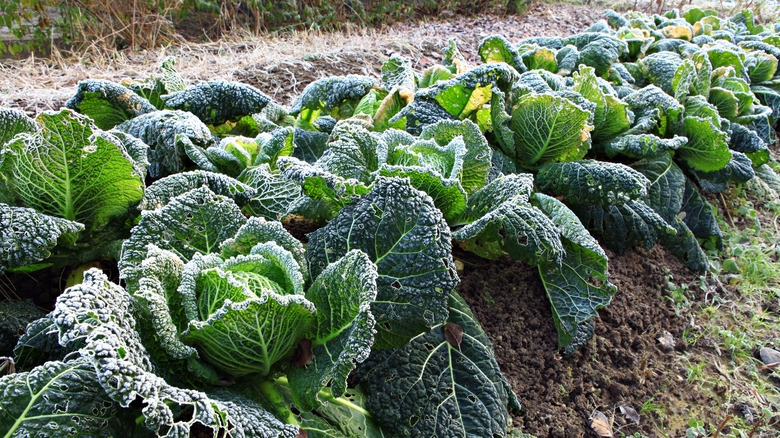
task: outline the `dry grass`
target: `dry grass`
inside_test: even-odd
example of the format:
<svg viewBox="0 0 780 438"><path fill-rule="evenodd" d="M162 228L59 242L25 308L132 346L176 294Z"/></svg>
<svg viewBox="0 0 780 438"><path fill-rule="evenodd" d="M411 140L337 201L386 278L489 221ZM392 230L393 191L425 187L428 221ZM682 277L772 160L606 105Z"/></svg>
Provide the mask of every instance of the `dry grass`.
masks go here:
<svg viewBox="0 0 780 438"><path fill-rule="evenodd" d="M339 53L352 50L375 51L391 49L411 54L419 50L424 32L404 32L403 36L391 28L386 30L360 29L346 32L324 33L316 31L296 31L273 37L255 37L248 34L234 33L217 41L202 43L182 43L152 50L134 51L105 51L91 50L78 55L67 55L56 52L47 60L31 56L25 60L0 60L0 105L19 108L32 113L47 109L59 109L65 101L74 94L79 79L104 79L117 82L124 78L145 78L152 74L163 59L172 55L177 58L177 69L190 83L204 80L233 79L235 72L256 64L278 64L301 61L311 57L329 56L337 60Z"/></svg>

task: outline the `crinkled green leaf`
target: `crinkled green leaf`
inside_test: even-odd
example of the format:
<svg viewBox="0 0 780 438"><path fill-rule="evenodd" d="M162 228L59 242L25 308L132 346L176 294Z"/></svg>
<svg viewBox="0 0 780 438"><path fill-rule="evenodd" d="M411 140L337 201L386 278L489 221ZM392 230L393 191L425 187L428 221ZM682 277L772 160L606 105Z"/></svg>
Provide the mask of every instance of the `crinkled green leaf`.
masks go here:
<svg viewBox="0 0 780 438"><path fill-rule="evenodd" d="M80 223L39 213L34 209L19 207L15 207L0 203L0 273L6 270L22 267L46 259L51 255L51 251L56 245L63 234L77 233L84 230L84 225ZM75 235L65 240L75 241Z"/></svg>
<svg viewBox="0 0 780 438"><path fill-rule="evenodd" d="M13 374L0 378L0 429L5 431L6 436L50 436L55 437L100 436L128 437L132 435L126 425L122 425L117 417L120 408L101 388L94 368L88 360L80 358L66 362L54 361L48 362L28 372Z"/></svg>
<svg viewBox="0 0 780 438"><path fill-rule="evenodd" d="M606 75L611 65L618 61L621 54L628 50L627 44L613 36L608 34L595 34L599 36L592 38L588 38L589 42L584 45L579 45L568 39L564 39L564 44L576 44L580 52L579 61L581 63L595 68L596 75L602 77Z"/></svg>
<svg viewBox="0 0 780 438"><path fill-rule="evenodd" d="M395 54L383 64L381 69L382 75L382 85L389 91L396 87L402 90L407 90L412 92L416 91L416 81L411 59Z"/></svg>
<svg viewBox="0 0 780 438"><path fill-rule="evenodd" d="M305 110L317 114L323 112L338 118L346 118L351 116L355 106L376 84L376 80L365 76L351 75L347 76L339 76L319 79L309 84L297 98L291 104L290 114L295 116L299 114L304 115Z"/></svg>
<svg viewBox="0 0 780 438"><path fill-rule="evenodd" d="M164 110L145 114L118 125L117 129L140 139L149 146L149 177L156 178L183 171L191 165L192 157L188 156L187 146L203 154L208 147L212 145L214 141L208 127L192 114L185 112Z"/></svg>
<svg viewBox="0 0 780 438"><path fill-rule="evenodd" d="M283 226L281 222L275 221L268 221L262 218L253 217L248 219L246 223L235 233L235 236L225 240L220 246L221 252L221 257L226 258L233 257L242 254L250 254L256 244L268 242L274 242L291 253L299 266L301 272L305 279L308 279L308 271L303 244L292 236Z"/></svg>
<svg viewBox="0 0 780 438"><path fill-rule="evenodd" d="M316 306L317 310L315 323L311 335L313 359L311 364L305 367L293 366L287 372L293 397L299 409L305 411L318 407L319 403L317 392L329 384L333 397L343 396L347 388L347 378L356 365L368 358L374 341L374 327L375 321L370 308L377 295L377 274L376 267L362 251L352 250L342 258L328 266L318 277L306 293L306 298Z"/></svg>
<svg viewBox="0 0 780 438"><path fill-rule="evenodd" d="M517 260L523 260L533 265L546 261L553 263L560 262L564 252L559 236L560 232L556 225L539 209L529 204L510 200L491 205L489 209L483 207L484 213L466 225L453 232L453 239L466 242L467 249L485 258L495 259L506 253ZM469 215L474 216L477 211L473 205L469 205Z"/></svg>
<svg viewBox="0 0 780 438"><path fill-rule="evenodd" d="M185 342L194 344L208 361L221 370L235 376L251 374L268 375L272 365L292 353L298 341L309 329L314 319L315 307L302 294L280 294L291 290L282 285L280 290L263 274L269 258L253 254L248 256L237 256L226 261L223 266L203 271L195 281L201 320L191 320L187 329L182 335Z"/></svg>
<svg viewBox="0 0 780 438"><path fill-rule="evenodd" d="M617 288L608 281L607 260L569 241L564 238L563 243L566 254L561 264L543 263L539 265L540 275L552 307L553 317L558 334L558 347L571 354L588 341L589 337L580 333L596 315L596 310L609 304Z"/></svg>
<svg viewBox="0 0 780 438"><path fill-rule="evenodd" d="M590 126L586 123L590 114L579 106L567 99L546 94L529 94L522 97L511 110L511 115L507 117L503 106L494 99L492 106L493 126L495 131L499 131L498 137L500 149L521 167L534 167L549 162L581 159L587 151Z"/></svg>
<svg viewBox="0 0 780 438"><path fill-rule="evenodd" d="M215 81L202 82L197 85L188 87L186 89L161 96L167 108L191 112L207 125L220 125L228 121L235 121L243 117L258 113L270 102L271 98L259 90L247 84L219 80Z"/></svg>
<svg viewBox="0 0 780 438"><path fill-rule="evenodd" d="M374 185L373 190L342 210L328 225L310 234L307 257L311 274L314 279L331 263L353 249L362 249L378 267L378 297L371 309L377 321L376 346L382 348L402 346L412 337L445 320L447 315L446 302L448 293L457 283L458 279L452 259L449 228L430 197L412 187L409 182L397 178L387 179L380 178Z"/></svg>
<svg viewBox="0 0 780 438"><path fill-rule="evenodd" d="M89 231L103 226L113 217L123 214L143 197L144 179L137 171L133 161L119 139L108 133L101 131L88 118L65 108L59 112L44 112L36 119L42 129L32 134L21 134L5 146L2 152L2 166L0 172L6 179L9 188L22 205L33 208L41 213L83 223Z"/></svg>
<svg viewBox="0 0 780 438"><path fill-rule="evenodd" d="M583 204L609 205L617 205L645 197L650 183L642 174L624 164L597 161L593 160L583 160L558 163L549 163L540 167L535 179L536 184L541 191L548 191L563 197L571 202L575 202Z"/></svg>
<svg viewBox="0 0 780 438"><path fill-rule="evenodd" d="M190 428L197 422L209 427L217 433L230 431L234 437L293 438L298 432L298 426L284 425L254 402L235 393L229 395L209 394L195 390L175 387L168 383L150 361L150 356L141 339L131 297L119 286L109 282L106 276L94 268L84 274L84 283L67 289L58 299L52 317L59 330L60 344L82 343L81 354L92 366L103 389L111 399L124 408L138 401L144 420L144 425L160 436L182 438L190 436Z"/></svg>
<svg viewBox="0 0 780 438"><path fill-rule="evenodd" d="M35 367L43 364L48 361L64 360L67 354L77 350L80 346L72 346L73 348L63 348L58 341L58 331L56 326L50 317L46 316L32 322L26 326L26 331L20 336L18 341L13 350L13 355L17 372L22 371L30 371Z"/></svg>
<svg viewBox="0 0 780 438"><path fill-rule="evenodd" d="M243 209L252 216L259 216L271 220L283 220L293 203L301 196L301 189L299 185L283 176L278 172L272 172L267 163L247 169L238 177L242 182L253 188L255 192L250 201Z"/></svg>
<svg viewBox="0 0 780 438"><path fill-rule="evenodd" d="M139 269L140 262L146 257L148 244L152 243L161 248L175 253L186 263L196 252L207 254L218 251L219 244L228 238L234 236L236 232L246 221L239 208L231 199L215 194L207 187L200 187L173 198L162 208L143 212L140 222L133 228L130 238L125 241L122 247L122 256L119 262L120 276L125 279L129 287L144 274Z"/></svg>
<svg viewBox="0 0 780 438"><path fill-rule="evenodd" d="M778 59L774 56L769 54L757 52L752 52L747 55L745 64L751 83L757 83L771 80L777 71L778 63Z"/></svg>
<svg viewBox="0 0 780 438"><path fill-rule="evenodd" d="M104 130L108 130L123 122L134 118L140 115L158 110L149 101L125 87L106 80L87 80L79 82L76 94L65 103L66 107L77 111L91 118L97 127Z"/></svg>
<svg viewBox="0 0 780 438"><path fill-rule="evenodd" d="M633 120L633 113L628 109L628 105L616 96L605 92L591 67L581 66L579 72L574 73L574 90L581 94L588 100L596 104L594 115L594 128L592 134L594 142L600 142L612 138L629 129Z"/></svg>
<svg viewBox="0 0 780 438"><path fill-rule="evenodd" d="M721 230L720 230L713 206L705 199L702 196L690 180L686 180L685 189L680 217L695 236L700 239L707 239L712 241L721 251L723 247Z"/></svg>
<svg viewBox="0 0 780 438"><path fill-rule="evenodd" d="M542 193L536 192L533 200L535 205L547 215L559 229L562 236L583 249L591 252L595 255L601 257L606 261L607 257L604 251L596 240L583 225L580 220L572 210L560 201L552 197Z"/></svg>
<svg viewBox="0 0 780 438"><path fill-rule="evenodd" d="M514 395L501 374L488 338L463 300L454 293L449 298L450 315L446 323L463 328L463 337L459 347L447 342L445 332L447 325L439 324L430 331L415 337L405 347L395 350L375 351L359 370L358 379L364 387L368 398L366 406L384 430L395 436L476 437L506 437L508 417L507 405L516 402Z"/></svg>
<svg viewBox="0 0 780 438"><path fill-rule="evenodd" d="M728 163L732 155L728 148L728 134L722 131L709 119L704 119L697 117L686 117L683 122L683 127L688 140L685 145L681 145L675 154L693 169L707 172L721 169Z"/></svg>
<svg viewBox="0 0 780 438"><path fill-rule="evenodd" d="M534 44L524 44L519 46L517 50L520 54L524 64L531 70L544 70L555 73L557 71L556 54L554 50L546 47L542 47Z"/></svg>
<svg viewBox="0 0 780 438"><path fill-rule="evenodd" d="M37 130L38 128L33 119L29 117L21 110L3 107L0 107L0 150L2 150L3 145L12 139L16 135L20 133L31 133Z"/></svg>
<svg viewBox="0 0 780 438"><path fill-rule="evenodd" d="M677 100L667 94L661 89L654 85L649 85L625 97L623 100L628 103L631 110L635 115L635 124L629 132L631 134L648 133L649 130L635 128L640 127L648 120L654 122L649 125L651 130L654 125L657 129L657 133L662 137L667 137L673 133L671 131L677 123L680 117L683 112L684 108Z"/></svg>
<svg viewBox="0 0 780 438"><path fill-rule="evenodd" d="M328 219L336 214L344 207L369 190L365 184L353 178L343 178L319 167L295 159L286 158L279 163L284 178L298 186L300 192L313 200L322 202L326 205L329 212Z"/></svg>
<svg viewBox="0 0 780 438"><path fill-rule="evenodd" d="M503 62L508 64L512 67L519 73L522 73L529 69L524 64L517 49L502 36L498 35L493 35L481 41L478 47L478 53L483 63L496 62Z"/></svg>
<svg viewBox="0 0 780 438"><path fill-rule="evenodd" d="M401 166L383 165L377 173L378 176L408 178L412 186L430 196L436 206L441 212L448 224L455 221L461 216L465 209L467 195L458 180L444 177L436 171L429 168L418 166Z"/></svg>
<svg viewBox="0 0 780 438"><path fill-rule="evenodd" d="M755 177L752 161L745 154L735 151L731 151L732 157L726 166L716 171L710 172L692 172L697 183L705 193L721 193L727 191L730 183L744 183Z"/></svg>
<svg viewBox="0 0 780 438"><path fill-rule="evenodd" d="M673 222L682 207L683 196L686 182L686 178L682 171L674 162L670 153L656 157L641 160L631 165L650 180L651 184L648 188L648 195L643 201L660 214L663 219L669 223Z"/></svg>
<svg viewBox="0 0 780 438"><path fill-rule="evenodd" d="M457 171L457 177L467 194L471 194L484 186L487 182L487 175L490 168L492 149L477 125L467 119L463 121L442 121L425 127L420 134L420 139L433 139L441 146L451 143L457 137L462 137L466 150L462 160L462 168Z"/></svg>
<svg viewBox="0 0 780 438"><path fill-rule="evenodd" d="M641 200L632 200L623 204L602 206L596 205L583 205L573 204L572 208L588 229L601 236L605 245L619 253L623 253L627 248L637 245L641 245L647 249L651 249L662 236L675 232L660 215Z"/></svg>
<svg viewBox="0 0 780 438"><path fill-rule="evenodd" d="M163 207L174 197L181 195L193 189L206 186L217 195L231 198L240 206L245 205L258 194L253 187L226 175L200 170L170 175L157 181L147 188L144 197L138 206L140 210L154 210Z"/></svg>
<svg viewBox="0 0 780 438"><path fill-rule="evenodd" d="M604 152L611 158L620 155L635 159L641 159L645 158L649 159L663 155L668 155L668 151L674 151L678 149L688 141L686 137L677 136L667 139L660 138L651 134L637 134L639 135L626 134L615 138L604 145Z"/></svg>
<svg viewBox="0 0 780 438"><path fill-rule="evenodd" d="M579 58L580 54L578 49L573 45L569 45L559 50L556 55L557 73L564 76L568 76L573 72L574 72L579 64Z"/></svg>

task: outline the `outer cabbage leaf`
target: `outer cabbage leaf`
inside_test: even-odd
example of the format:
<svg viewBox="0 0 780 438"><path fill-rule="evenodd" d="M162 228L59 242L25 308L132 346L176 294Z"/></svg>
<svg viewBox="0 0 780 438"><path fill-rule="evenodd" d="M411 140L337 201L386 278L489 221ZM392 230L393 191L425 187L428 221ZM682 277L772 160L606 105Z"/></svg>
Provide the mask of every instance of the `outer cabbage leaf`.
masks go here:
<svg viewBox="0 0 780 438"><path fill-rule="evenodd" d="M670 154L666 154L655 158L640 160L631 166L640 172L650 180L651 184L648 188L648 195L643 201L661 215L664 220L671 224L682 208L683 196L686 183L686 178L681 169L674 163Z"/></svg>
<svg viewBox="0 0 780 438"><path fill-rule="evenodd" d="M503 36L497 35L493 35L482 40L478 47L478 53L483 63L498 62L503 62L508 64L515 69L518 73L522 73L528 70L516 48L511 45Z"/></svg>
<svg viewBox="0 0 780 438"><path fill-rule="evenodd" d="M249 254L256 245L260 242L273 242L290 252L298 265L299 269L305 280L309 277L303 244L292 236L283 226L281 222L275 221L267 221L262 218L250 218L236 233L234 237L227 239L220 244L221 254L223 258L233 257L242 254Z"/></svg>
<svg viewBox="0 0 780 438"><path fill-rule="evenodd" d="M104 80L87 80L79 82L76 94L65 103L65 107L76 110L92 119L97 127L104 130L110 129L123 122L134 118L140 115L158 110L150 102L126 87Z"/></svg>
<svg viewBox="0 0 780 438"><path fill-rule="evenodd" d="M527 68L532 70L539 69L555 73L557 71L556 54L554 50L549 48L524 44L518 47L518 50L521 54L523 61Z"/></svg>
<svg viewBox="0 0 780 438"><path fill-rule="evenodd" d="M453 233L453 239L460 241L466 241L468 249L486 258L494 259L506 252L517 260L525 260L532 264L538 264L541 260L560 261L563 256L563 248L560 241L559 231L553 222L540 210L528 203L533 186L533 180L529 174L520 174L498 178L470 197L463 220L467 224Z"/></svg>
<svg viewBox="0 0 780 438"><path fill-rule="evenodd" d="M628 103L630 108L635 113L635 123L629 133L633 134L642 133L647 133L649 129L645 130L645 127L649 121L657 122L657 128L658 134L662 137L667 137L672 134L672 129L678 122L684 108L678 101L655 85L649 85L626 96L623 100ZM655 123L651 123L650 128L651 130Z"/></svg>
<svg viewBox="0 0 780 438"><path fill-rule="evenodd" d="M668 151L674 151L686 144L688 140L686 137L676 136L672 138L664 139L651 134L626 134L615 138L604 145L604 150L608 157L612 158L619 154L634 159L654 158L663 155L668 155Z"/></svg>
<svg viewBox="0 0 780 438"><path fill-rule="evenodd" d="M0 378L0 430L4 430L7 436L55 436L59 437L100 436L129 437L133 435L126 425L120 423L118 418L119 406L101 388L94 367L87 360L80 358L66 362L54 361L46 363L28 372L13 374Z"/></svg>
<svg viewBox="0 0 780 438"><path fill-rule="evenodd" d="M435 205L441 212L447 222L451 223L459 219L466 207L466 201L467 195L458 180L444 177L436 171L429 168L418 166L397 166L383 165L377 173L378 176L408 178L413 187L425 193L431 197Z"/></svg>
<svg viewBox="0 0 780 438"><path fill-rule="evenodd" d="M468 120L458 121L442 121L425 127L420 134L420 139L434 139L438 145L448 145L457 137L462 137L466 150L462 160L462 167L457 170L457 177L467 194L471 194L484 186L487 182L487 176L490 170L492 151L487 141L477 125Z"/></svg>
<svg viewBox="0 0 780 438"><path fill-rule="evenodd" d="M239 208L231 199L214 194L208 187L201 187L173 198L160 209L144 211L140 222L133 228L130 238L125 241L122 247L122 256L119 262L120 276L125 279L130 290L134 290L138 280L144 274L140 269L140 264L147 254L147 245L152 243L163 249L173 252L186 263L197 252L207 254L218 251L218 245L229 237L233 237L237 231L246 221Z"/></svg>
<svg viewBox="0 0 780 438"><path fill-rule="evenodd" d="M176 69L175 64L176 60L174 56L169 56L162 61L158 68L159 76L153 75L151 77L141 81L135 80L122 80L120 84L134 91L135 93L148 100L158 109L164 109L164 103L160 97L165 94L181 91L186 88L186 83Z"/></svg>
<svg viewBox="0 0 780 438"><path fill-rule="evenodd" d="M618 61L622 53L626 52L628 48L627 44L623 41L618 39L614 36L607 34L594 34L598 37L592 38L588 38L589 42L584 45L578 45L576 41L572 41L568 38L563 40L565 45L572 44L577 45L580 52L579 61L581 63L595 68L596 75L603 77L607 74L611 66Z"/></svg>
<svg viewBox="0 0 780 438"><path fill-rule="evenodd" d="M579 58L580 54L578 49L572 45L568 45L558 51L556 55L557 73L563 76L568 76L573 72L574 72L579 64Z"/></svg>
<svg viewBox="0 0 780 438"><path fill-rule="evenodd" d="M698 117L686 117L682 124L689 141L677 150L676 156L680 158L693 169L706 172L718 170L727 165L732 155L728 148L728 133L720 130L711 120Z"/></svg>
<svg viewBox="0 0 780 438"><path fill-rule="evenodd" d="M663 236L659 242L666 248L690 269L694 271L701 272L707 271L710 266L709 259L699 245L698 241L692 232L680 218L675 217L668 223L676 230L676 234Z"/></svg>
<svg viewBox="0 0 780 438"><path fill-rule="evenodd" d="M628 248L635 245L641 245L647 249L652 248L660 238L667 234L671 234L675 232L659 214L640 200L632 200L623 204L602 206L594 205L572 205L573 209L589 230L602 236L602 239L607 246L619 253L623 253Z"/></svg>
<svg viewBox="0 0 780 438"><path fill-rule="evenodd" d="M147 188L143 198L138 207L142 210L153 210L161 208L173 198L199 187L208 187L214 194L231 198L240 206L244 206L258 194L254 188L226 175L200 170L190 171L167 176L157 181Z"/></svg>
<svg viewBox="0 0 780 438"><path fill-rule="evenodd" d="M293 397L299 410L306 411L315 408L319 405L317 393L330 382L331 396L338 397L343 396L347 388L347 378L356 365L368 358L374 339L374 329L375 321L370 309L371 303L377 298L377 268L362 251L352 250L342 258L327 267L318 277L306 293L306 298L316 306L317 311L314 329L309 335L312 342L313 362L305 367L291 367L287 372Z"/></svg>
<svg viewBox="0 0 780 438"><path fill-rule="evenodd" d="M745 65L746 66L751 83L757 83L771 80L777 71L778 63L778 59L774 56L766 53L756 52L750 52L746 58Z"/></svg>
<svg viewBox="0 0 780 438"><path fill-rule="evenodd" d="M377 301L372 304L371 309L377 321L378 332L375 344L378 348L399 347L413 337L446 320L446 295L457 283L458 279L452 259L450 230L441 214L427 195L411 187L409 182L397 178L387 179L380 178L374 185L373 190L342 210L328 225L310 234L307 257L312 278L316 278L330 262L336 260L353 249L361 249L376 263L379 276L377 282L378 292Z"/></svg>
<svg viewBox="0 0 780 438"><path fill-rule="evenodd" d="M476 437L506 437L509 418L507 404L517 404L513 393L501 374L489 340L462 298L453 293L449 297L450 315L446 324L439 324L429 332L417 336L401 349L374 352L358 372L358 378L368 395L367 406L384 430L396 436ZM464 337L458 346L448 342L445 330L456 326L462 328Z"/></svg>
<svg viewBox="0 0 780 438"><path fill-rule="evenodd" d="M33 321L26 326L26 331L22 334L13 350L15 364L18 371L28 371L48 361L65 360L67 354L72 353L76 348L65 349L58 343L58 330L54 323L47 314L46 316L37 320Z"/></svg>
<svg viewBox="0 0 780 438"><path fill-rule="evenodd" d="M744 183L755 177L752 161L744 154L740 152L732 151L732 157L726 166L719 170L711 172L692 172L695 179L698 184L704 193L722 193L729 189L729 183Z"/></svg>
<svg viewBox="0 0 780 438"><path fill-rule="evenodd" d="M711 240L719 250L723 250L722 236L715 213L713 206L703 198L694 185L688 180L686 180L685 189L681 211L684 213L681 218L697 238Z"/></svg>
<svg viewBox="0 0 780 438"><path fill-rule="evenodd" d="M549 191L562 196L570 201L585 204L608 205L617 205L645 197L650 181L637 171L622 164L596 161L592 160L585 160L559 163L549 163L540 167L535 179L537 185L541 191Z"/></svg>
<svg viewBox="0 0 780 438"><path fill-rule="evenodd" d="M278 172L272 172L267 164L263 164L248 169L241 174L239 178L242 182L253 188L255 192L250 201L243 209L252 216L260 216L272 220L280 220L284 219L295 200L299 199L301 195L301 190L300 186L284 177Z"/></svg>
<svg viewBox="0 0 780 438"><path fill-rule="evenodd" d="M289 113L295 116L299 115L308 120L315 120L321 112L339 118L346 118L351 116L357 103L376 85L376 80L365 76L350 75L345 77L340 76L318 79L307 86L300 95L292 103Z"/></svg>
<svg viewBox="0 0 780 438"><path fill-rule="evenodd" d="M633 113L628 109L628 105L614 95L605 92L591 67L581 66L579 72L573 74L575 86L572 88L588 100L596 104L594 115L594 128L592 134L594 142L600 142L612 138L629 129L633 120Z"/></svg>
<svg viewBox="0 0 780 438"><path fill-rule="evenodd" d="M346 179L352 178L367 184L373 180L372 173L378 170L380 164L386 161L387 147L378 135L370 132L364 128L354 124L341 124L334 129L328 149L317 162L317 166L321 167Z"/></svg>
<svg viewBox="0 0 780 438"><path fill-rule="evenodd" d="M104 226L110 218L123 214L143 197L144 180L119 139L98 129L88 118L65 108L59 112L46 112L39 115L37 121L42 129L32 134L21 134L5 146L2 156L0 172L6 179L13 195L25 206L33 208L41 213L83 223L88 231Z"/></svg>
<svg viewBox="0 0 780 438"><path fill-rule="evenodd" d="M584 330L592 326L592 320L596 315L596 310L609 304L617 288L608 281L607 266L606 259L563 238L566 254L561 264L543 263L539 265L539 272L551 303L554 321L558 334L558 346L568 354L572 353L588 341L592 333Z"/></svg>
<svg viewBox="0 0 780 438"><path fill-rule="evenodd" d="M491 106L493 126L501 150L521 167L533 167L549 162L581 159L585 154L589 146L587 141L591 127L587 123L590 113L567 99L546 94L529 94L521 97L511 111L511 115L507 115L500 98L500 94L496 92Z"/></svg>
<svg viewBox="0 0 780 438"><path fill-rule="evenodd" d="M207 148L212 145L214 141L208 127L192 114L186 112L164 110L145 114L118 125L117 129L140 139L149 146L149 177L157 178L182 171L188 167L193 159L191 155L196 152L198 156L202 156Z"/></svg>
<svg viewBox="0 0 780 438"><path fill-rule="evenodd" d="M192 113L207 125L220 125L229 121L235 121L243 117L258 113L270 102L271 98L252 86L234 82L219 81L202 82L197 85L189 87L184 90L161 96L167 108L186 111Z"/></svg>
<svg viewBox="0 0 780 438"><path fill-rule="evenodd" d="M84 224L46 215L29 208L15 207L0 203L0 273L10 269L22 267L45 259L51 255L51 251L63 234L76 233L84 230ZM75 241L75 235L66 240Z"/></svg>
<svg viewBox="0 0 780 438"><path fill-rule="evenodd" d="M767 164L765 164L754 169L756 176L764 182L777 193L780 193L780 175L777 174L772 167Z"/></svg>
<svg viewBox="0 0 780 438"><path fill-rule="evenodd" d="M583 225L580 220L572 210L560 201L545 194L536 192L532 203L545 213L559 229L561 233L561 237L565 238L582 249L592 252L594 256L600 257L607 261L606 254L594 237L588 231Z"/></svg>
<svg viewBox="0 0 780 438"><path fill-rule="evenodd" d="M38 128L34 120L27 116L23 111L16 109L0 107L0 150L2 150L3 145L12 139L17 134L25 132L30 133L36 131Z"/></svg>
<svg viewBox="0 0 780 438"><path fill-rule="evenodd" d="M117 285L110 283L105 275L96 269L85 272L83 284L67 289L58 299L52 317L59 330L60 344L64 346L74 343L82 343L81 355L90 362L104 391L120 406L125 407L136 401L141 402L145 426L160 436L188 438L192 424L199 423L212 428L216 432L229 430L234 437L276 437L294 438L299 430L298 426L284 425L255 403L234 393L228 396L210 395L199 391L174 387L159 375L150 360L148 351L143 344L138 329L140 324L133 312L134 306L131 296ZM176 415L185 411L189 411L188 415Z"/></svg>
<svg viewBox="0 0 780 438"><path fill-rule="evenodd" d="M416 91L416 80L412 66L411 60L400 55L394 54L383 65L381 69L382 75L382 84L387 90L391 90L396 87L401 90L407 90L411 92Z"/></svg>

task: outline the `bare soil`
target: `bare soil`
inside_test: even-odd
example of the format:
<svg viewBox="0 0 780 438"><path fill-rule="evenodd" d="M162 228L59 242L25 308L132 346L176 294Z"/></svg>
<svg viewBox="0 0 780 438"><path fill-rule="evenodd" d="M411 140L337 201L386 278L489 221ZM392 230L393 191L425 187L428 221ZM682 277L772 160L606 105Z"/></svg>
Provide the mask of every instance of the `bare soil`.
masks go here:
<svg viewBox="0 0 780 438"><path fill-rule="evenodd" d="M694 283L697 278L665 250L657 246L651 250L631 249L620 255L610 253L610 279L619 289L610 306L599 311L594 339L571 357L562 357L557 350L557 337L548 300L535 268L508 258L490 261L456 250L456 258L464 262L459 289L492 340L502 369L522 404L522 410L513 413L513 423L523 431L540 437L599 437L591 426L596 411L606 414L616 437L640 433L645 436L685 436L688 419L697 418L716 428L727 415L741 416L745 409L759 409L758 403L745 407L731 402L727 376L705 393L688 381L683 359L703 358L717 371L720 353L704 339L688 346L682 338L696 323L688 314L677 314L663 287L670 273L679 283ZM286 105L309 83L321 77L351 74L379 75L382 62L395 52L412 58L418 70L439 61L447 40L454 37L467 59L477 63L476 47L483 38L498 33L513 41L532 36L565 36L580 32L604 16L601 7L563 4L535 4L522 16L459 18L415 24L400 24L381 29L338 34L299 33L263 39L238 39L163 49L154 52L101 54L50 61L0 61L0 104L26 110L32 114L47 109L59 109L74 92L79 79L100 78L118 81L125 77L145 77L166 55L176 55L182 75L192 82L222 78L252 84ZM51 273L51 284L35 303L43 307L51 306L62 275L68 273ZM16 294L22 298L39 288L28 279L6 277L3 281L17 283ZM708 299L705 295L734 294L733 290L718 288L698 293L695 299ZM756 429L754 437L780 436L779 431ZM675 340L675 347L666 347L657 339L666 336ZM622 413L633 410L640 416L638 425ZM307 226L292 225L299 235Z"/></svg>

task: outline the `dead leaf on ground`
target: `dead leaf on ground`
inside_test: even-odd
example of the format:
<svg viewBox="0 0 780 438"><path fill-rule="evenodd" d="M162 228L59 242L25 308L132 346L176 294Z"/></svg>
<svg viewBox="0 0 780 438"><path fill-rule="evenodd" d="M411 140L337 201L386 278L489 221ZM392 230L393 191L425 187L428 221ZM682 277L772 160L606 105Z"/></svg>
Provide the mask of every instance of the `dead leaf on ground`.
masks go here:
<svg viewBox="0 0 780 438"><path fill-rule="evenodd" d="M638 426L640 422L640 416L636 410L632 407L627 405L620 405L619 409L621 413L627 420L632 421Z"/></svg>
<svg viewBox="0 0 780 438"><path fill-rule="evenodd" d="M657 338L660 345L663 350L668 351L674 350L675 346L675 341L672 334L664 329L661 336Z"/></svg>
<svg viewBox="0 0 780 438"><path fill-rule="evenodd" d="M593 430L600 436L606 438L610 438L614 437L614 433L612 429L611 421L605 414L598 410L595 410L591 415L589 419L591 423L590 425Z"/></svg>

